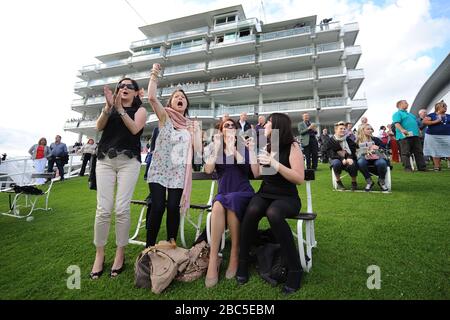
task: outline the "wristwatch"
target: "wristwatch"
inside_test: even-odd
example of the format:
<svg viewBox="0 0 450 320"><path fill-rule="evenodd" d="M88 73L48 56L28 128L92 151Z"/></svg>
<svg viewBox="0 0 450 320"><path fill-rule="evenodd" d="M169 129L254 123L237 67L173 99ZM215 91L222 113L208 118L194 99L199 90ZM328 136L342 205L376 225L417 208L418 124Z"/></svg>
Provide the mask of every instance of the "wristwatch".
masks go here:
<svg viewBox="0 0 450 320"><path fill-rule="evenodd" d="M123 116L127 114L125 111L121 111L123 112L118 112L120 116Z"/></svg>

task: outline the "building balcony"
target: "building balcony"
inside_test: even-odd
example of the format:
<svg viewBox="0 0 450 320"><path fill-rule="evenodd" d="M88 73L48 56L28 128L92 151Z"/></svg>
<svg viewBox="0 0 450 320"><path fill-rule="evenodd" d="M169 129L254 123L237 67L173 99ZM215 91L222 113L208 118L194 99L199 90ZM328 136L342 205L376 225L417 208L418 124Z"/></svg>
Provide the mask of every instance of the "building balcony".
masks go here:
<svg viewBox="0 0 450 320"><path fill-rule="evenodd" d="M250 35L229 40L225 40L219 43L211 42L209 48L210 52L213 52L216 56L233 54L236 55L242 55L246 54L253 52L256 44L256 35Z"/></svg>
<svg viewBox="0 0 450 320"><path fill-rule="evenodd" d="M207 88L208 91L231 89L250 87L254 87L256 83L256 78L252 77L248 78L243 78L239 79L225 80L213 82L208 83Z"/></svg>
<svg viewBox="0 0 450 320"><path fill-rule="evenodd" d="M74 107L83 106L85 103L85 99L74 99L72 102L71 107L72 105L72 109Z"/></svg>
<svg viewBox="0 0 450 320"><path fill-rule="evenodd" d="M284 48L290 48L294 42L298 45L303 45L305 46L311 43L310 42L311 29L308 25L304 27L296 28L265 33L260 35L260 42L263 48L267 48L269 50L274 50Z"/></svg>
<svg viewBox="0 0 450 320"><path fill-rule="evenodd" d="M346 67L349 69L355 69L358 63L362 53L361 47L359 46L349 46L351 47L346 47L344 50L346 61Z"/></svg>
<svg viewBox="0 0 450 320"><path fill-rule="evenodd" d="M189 109L189 117L194 118L196 117L201 118L213 118L215 117L215 113L213 109Z"/></svg>
<svg viewBox="0 0 450 320"><path fill-rule="evenodd" d="M248 55L229 58L222 59L218 59L210 61L208 67L208 71L213 75L223 72L225 68L227 72L234 73L244 73L249 72L256 71L256 57L253 53L253 55Z"/></svg>
<svg viewBox="0 0 450 320"><path fill-rule="evenodd" d="M316 48L317 55L315 56L316 64L317 68L329 67L335 65L343 57L344 49L340 42L334 42L330 43L318 44Z"/></svg>
<svg viewBox="0 0 450 320"><path fill-rule="evenodd" d="M88 82L89 81L77 82L75 85L75 92L82 94L87 94L92 92L92 90L96 90L98 91L103 88L104 85L118 84L117 83L124 77L120 76L113 76L115 77L110 77L98 79L95 79Z"/></svg>
<svg viewBox="0 0 450 320"><path fill-rule="evenodd" d="M365 99L356 99L354 100L350 100L350 106L353 108L360 108L367 109L368 107L367 100Z"/></svg>
<svg viewBox="0 0 450 320"><path fill-rule="evenodd" d="M281 64L285 70L292 70L296 68L302 67L306 67L311 65L311 59L314 53L314 49L311 45L306 47L294 48L290 49L266 52L261 53L259 60L259 64L263 67L265 72L272 73L270 72L275 72L280 69Z"/></svg>
<svg viewBox="0 0 450 320"><path fill-rule="evenodd" d="M346 98L338 97L336 98L328 98L320 99L320 103L319 104L321 108L338 107L348 106L348 102Z"/></svg>
<svg viewBox="0 0 450 320"><path fill-rule="evenodd" d="M180 88L187 94L190 93L190 94L195 93L204 93L205 91L205 85L204 83L200 83L198 84L184 84L177 86L163 88L162 91L161 96L163 97L167 97L171 95L175 89Z"/></svg>
<svg viewBox="0 0 450 320"><path fill-rule="evenodd" d="M166 35L164 35L162 36L149 38L142 40L132 42L130 46L130 49L134 51L136 49L141 49L147 47L154 46L158 44L162 44L166 42Z"/></svg>
<svg viewBox="0 0 450 320"><path fill-rule="evenodd" d="M200 36L208 36L209 38L209 28L210 27L207 26L199 28L185 31L184 31L172 33L168 35L167 40L168 41L172 42L176 40L191 38L192 38Z"/></svg>
<svg viewBox="0 0 450 320"><path fill-rule="evenodd" d="M312 70L306 70L302 71L264 75L260 79L259 83L263 96L271 97L273 100L280 99L298 99L300 92L312 92L313 86L314 74Z"/></svg>
<svg viewBox="0 0 450 320"><path fill-rule="evenodd" d="M339 39L339 35L341 30L341 26L339 22L330 22L332 23L324 24L320 24L315 27L314 30L313 38L319 43L324 43L337 42Z"/></svg>
<svg viewBox="0 0 450 320"><path fill-rule="evenodd" d="M352 23L344 24L343 28L344 34L344 42L345 46L350 46L354 45L355 41L359 31L359 26L357 22Z"/></svg>
<svg viewBox="0 0 450 320"><path fill-rule="evenodd" d="M212 33L217 33L226 31L231 30L236 30L240 28L248 27L252 28L258 24L258 20L255 18L251 18L249 19L240 21L236 21L228 23L217 25L215 25L212 31Z"/></svg>
<svg viewBox="0 0 450 320"><path fill-rule="evenodd" d="M318 69L318 77L321 78L330 77L341 76L345 76L344 71L342 67L332 67L328 68L324 68Z"/></svg>
<svg viewBox="0 0 450 320"><path fill-rule="evenodd" d="M323 53L325 52L334 51L339 50L337 51L343 50L343 49L340 42L331 42L333 43L318 44L317 47L317 54Z"/></svg>
<svg viewBox="0 0 450 320"><path fill-rule="evenodd" d="M233 117L238 116L242 113L248 113L246 114L251 115L255 114L255 105L243 105L231 106L219 105L219 106L216 110L216 117L220 117L224 115L226 113L228 113L230 117Z"/></svg>
<svg viewBox="0 0 450 320"><path fill-rule="evenodd" d="M259 114L270 114L274 112L288 113L292 112L296 112L309 109L313 110L315 109L314 100L310 99L309 100L305 100L289 101L283 102L265 103L259 106Z"/></svg>
<svg viewBox="0 0 450 320"><path fill-rule="evenodd" d="M207 53L207 42L202 43L204 44L187 47L173 48L167 50L166 58L173 63L177 63L184 62L188 59L193 60L206 59Z"/></svg>
<svg viewBox="0 0 450 320"><path fill-rule="evenodd" d="M164 61L165 56L165 49L166 48L162 47L160 52L156 53L151 53L151 51L145 52L147 51L142 51L137 55L131 56L128 62L127 62L129 66L138 69L146 68L150 69L152 64L155 63L160 63Z"/></svg>
<svg viewBox="0 0 450 320"><path fill-rule="evenodd" d="M174 66L172 66L165 68L163 76L170 81L175 81L179 79L184 79L188 73L190 80L205 76L206 70L206 62L199 62L201 63L196 63Z"/></svg>
<svg viewBox="0 0 450 320"><path fill-rule="evenodd" d="M364 73L362 69L351 69L353 70L348 70L348 75L347 77L348 81L348 85L349 95L352 99L353 98L358 90L364 79Z"/></svg>
<svg viewBox="0 0 450 320"><path fill-rule="evenodd" d="M297 81L309 80L313 80L314 76L312 70L304 70L306 71L301 71L285 73L267 75L263 75L260 80L260 84L261 86L274 84L275 83L283 83Z"/></svg>

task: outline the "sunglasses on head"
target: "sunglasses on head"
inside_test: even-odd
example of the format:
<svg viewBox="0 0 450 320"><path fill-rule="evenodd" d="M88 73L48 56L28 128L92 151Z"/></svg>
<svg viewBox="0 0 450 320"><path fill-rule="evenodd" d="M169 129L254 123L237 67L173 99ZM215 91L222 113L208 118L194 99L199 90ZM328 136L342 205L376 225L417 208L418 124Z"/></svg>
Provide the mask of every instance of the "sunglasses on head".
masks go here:
<svg viewBox="0 0 450 320"><path fill-rule="evenodd" d="M122 83L120 84L119 84L118 88L121 89L125 88L126 87L131 90L135 90L135 88L133 84L126 84Z"/></svg>
<svg viewBox="0 0 450 320"><path fill-rule="evenodd" d="M236 128L234 127L236 126L232 123L225 123L223 126L223 128L232 129Z"/></svg>

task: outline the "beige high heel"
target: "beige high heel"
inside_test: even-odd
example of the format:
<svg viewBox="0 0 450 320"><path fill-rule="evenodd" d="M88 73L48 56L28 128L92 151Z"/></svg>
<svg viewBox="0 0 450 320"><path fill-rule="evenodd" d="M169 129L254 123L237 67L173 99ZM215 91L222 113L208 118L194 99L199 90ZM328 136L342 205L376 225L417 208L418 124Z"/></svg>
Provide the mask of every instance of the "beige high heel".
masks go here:
<svg viewBox="0 0 450 320"><path fill-rule="evenodd" d="M210 288L215 286L218 282L219 276L220 267L221 263L221 259L218 260L217 269L217 276L213 278L211 278L205 277L205 284L206 288Z"/></svg>

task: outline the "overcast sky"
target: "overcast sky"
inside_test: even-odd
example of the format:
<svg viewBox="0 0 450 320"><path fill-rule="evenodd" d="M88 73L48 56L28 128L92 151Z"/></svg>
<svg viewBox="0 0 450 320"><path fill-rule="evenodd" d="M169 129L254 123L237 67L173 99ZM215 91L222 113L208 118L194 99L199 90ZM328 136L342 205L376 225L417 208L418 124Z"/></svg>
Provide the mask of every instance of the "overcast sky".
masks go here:
<svg viewBox="0 0 450 320"><path fill-rule="evenodd" d="M73 90L77 72L82 66L98 62L93 58L99 55L128 49L131 42L145 38L137 27L241 3L247 17L256 17L266 23L312 15L318 15L318 21L330 17L343 23L359 22L360 31L356 43L362 46L362 55L358 68L364 68L365 79L356 97L368 99L369 110L365 113L374 127L389 123L397 100L406 98L411 104L422 85L450 51L449 30L450 3L445 0L352 1L348 0L286 0L270 1L250 0L235 1L223 0L166 0L162 1L138 0L64 0L16 0L3 3L0 15L1 40L2 44L0 52L1 87L4 92L0 106L0 153L6 152L10 155L25 155L29 147L44 135L51 142L56 134L62 135L65 143L72 144L76 141L77 135L62 131L65 121L70 118L77 118L81 115L71 111L71 103L75 97ZM138 11L139 16L128 4Z"/></svg>

